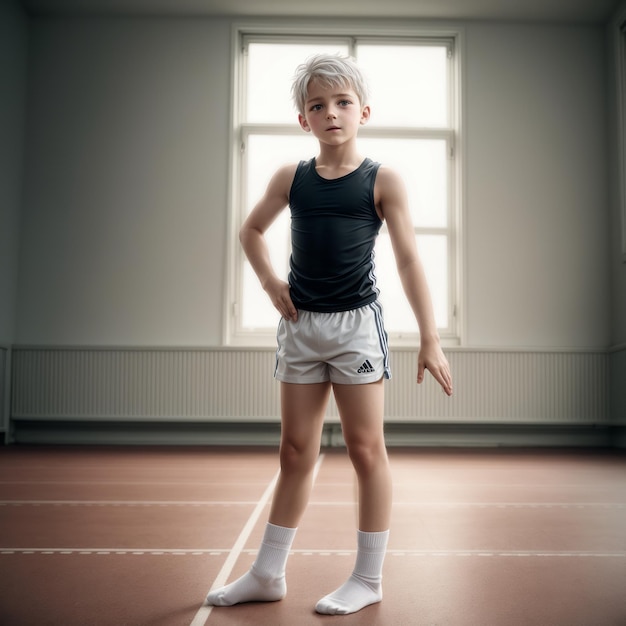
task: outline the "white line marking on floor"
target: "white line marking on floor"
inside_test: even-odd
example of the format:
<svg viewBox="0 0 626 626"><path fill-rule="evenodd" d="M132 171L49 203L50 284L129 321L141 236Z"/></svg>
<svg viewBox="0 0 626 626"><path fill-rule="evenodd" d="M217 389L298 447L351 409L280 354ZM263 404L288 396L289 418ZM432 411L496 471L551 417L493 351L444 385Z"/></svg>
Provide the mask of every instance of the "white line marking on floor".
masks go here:
<svg viewBox="0 0 626 626"><path fill-rule="evenodd" d="M236 506L256 506L256 501L177 501L103 500L0 500L0 507L45 506L61 507L65 506L72 507L205 507L219 506L223 507ZM591 509L626 510L626 503L609 502L464 502L394 502L393 507L436 508L480 508L517 509L533 508L540 509ZM351 507L355 505L355 501L320 501L310 500L309 506L343 507L347 506Z"/></svg>
<svg viewBox="0 0 626 626"><path fill-rule="evenodd" d="M119 486L136 487L152 487L168 486L192 488L197 487L203 489L217 487L223 487L225 482L204 480L162 480L107 480L103 479L83 480L73 480L0 480L0 487L9 487L13 486L26 487L30 486L34 487L43 486L47 487L52 486L67 486L74 487L78 486L95 487ZM237 480L238 485L257 487L267 485L266 481L262 480Z"/></svg>
<svg viewBox="0 0 626 626"><path fill-rule="evenodd" d="M461 508L465 507L472 508L566 508L614 508L621 509L626 508L626 503L614 502L495 502L424 502L417 501L413 502L394 502L393 506L421 507L425 507Z"/></svg>
<svg viewBox="0 0 626 626"><path fill-rule="evenodd" d="M626 551L562 551L544 550L540 551L526 550L508 550L504 551L492 550L465 550L461 549L451 550L409 550L389 549L386 554L397 557L415 556L419 557L430 556L447 556L512 557L579 557L626 558ZM319 550L311 549L305 550L291 550L291 554L298 554L302 556L323 556L321 557L356 554L356 550Z"/></svg>
<svg viewBox="0 0 626 626"><path fill-rule="evenodd" d="M398 557L405 556L414 556L419 557L438 556L459 557L463 556L486 557L546 557L550 558L565 557L571 557L586 558L590 557L601 558L626 558L626 551L583 551L525 550L488 551L486 550L461 550L388 550L389 555Z"/></svg>
<svg viewBox="0 0 626 626"><path fill-rule="evenodd" d="M245 506L256 505L257 501L152 501L130 500L4 500L0 502L0 506L39 506L43 505L54 506L95 506L99 507L108 506L126 506L131 507L152 506L165 507L169 506L178 507L191 506L195 507L202 506Z"/></svg>
<svg viewBox="0 0 626 626"><path fill-rule="evenodd" d="M419 549L388 549L387 555L393 557L509 557L556 558L565 557L588 558L626 558L626 551L543 550L515 550L455 549L451 550ZM16 548L0 547L0 555L84 555L91 556L114 555L149 556L185 555L200 556L214 556L231 555L233 549L202 549L104 548ZM307 557L320 556L318 557L353 556L357 551L353 549L292 549L289 554ZM240 550L239 555L244 554L252 556L256 555L259 550L249 548ZM227 578L230 573L220 578Z"/></svg>
<svg viewBox="0 0 626 626"><path fill-rule="evenodd" d="M225 585L235 565L237 560L244 550L244 546L259 518L263 509L269 500L273 492L280 473L278 471L266 489L240 534L222 567L215 579L213 584L209 590ZM196 614L190 625L191 626L204 626L214 607L203 604ZM322 453L317 460L313 477L313 484L314 484L323 460L324 456Z"/></svg>
<svg viewBox="0 0 626 626"><path fill-rule="evenodd" d="M534 502L426 502L412 501L414 502L394 502L393 507L436 508L499 508L506 509L513 508L517 509L522 508L583 508L626 509L626 503L616 503L594 502L585 503L557 502L540 503ZM319 501L311 500L308 506L353 506L356 501Z"/></svg>
<svg viewBox="0 0 626 626"><path fill-rule="evenodd" d="M88 547L78 548L22 548L0 547L0 554L60 554L69 555L73 554L86 555L124 555L129 554L140 555L220 555L231 551L227 549L201 549L195 548L189 549L141 548L127 548L105 547L92 548Z"/></svg>
<svg viewBox="0 0 626 626"><path fill-rule="evenodd" d="M176 485L201 486L216 485L220 486L225 483L218 481L204 481L182 480L177 481L145 480L140 481L134 480L114 481L102 479L84 480L78 480L70 479L68 480L0 480L0 485L86 485L90 486L97 485L154 485L158 486L163 485ZM265 484L264 482L258 481L242 481L237 484L254 485Z"/></svg>

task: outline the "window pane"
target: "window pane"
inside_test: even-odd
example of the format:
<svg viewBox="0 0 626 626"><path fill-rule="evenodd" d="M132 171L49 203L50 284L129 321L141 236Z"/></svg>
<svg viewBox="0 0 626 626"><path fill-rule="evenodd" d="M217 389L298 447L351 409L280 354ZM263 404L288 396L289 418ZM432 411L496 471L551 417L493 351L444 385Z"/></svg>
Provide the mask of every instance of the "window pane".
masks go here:
<svg viewBox="0 0 626 626"><path fill-rule="evenodd" d="M250 135L247 140L246 155L248 172L246 214L248 214L263 194L271 177L280 166L315 156L318 144L309 136L304 134L299 136ZM274 329L278 321L278 313L261 287L249 263L245 260L242 300L242 327L246 329ZM266 233L266 238L270 252L270 257L276 273L283 279L287 280L290 249L290 228L289 211L285 209Z"/></svg>
<svg viewBox="0 0 626 626"><path fill-rule="evenodd" d="M271 177L281 166L291 163L296 163L301 160L307 160L317 155L319 151L318 143L312 135L301 132L296 135L249 135L247 139L246 153L247 163L247 213L251 210L263 194Z"/></svg>
<svg viewBox="0 0 626 626"><path fill-rule="evenodd" d="M447 49L443 46L399 45L357 45L357 60L367 75L370 86L372 111L371 124L379 126L443 127L448 123L447 104L448 100L447 75Z"/></svg>
<svg viewBox="0 0 626 626"><path fill-rule="evenodd" d="M448 278L449 274L448 261L448 237L444 235L417 235L417 243L418 251L424 267L432 298L436 324L440 328L445 328L449 325L448 312L448 298L449 290Z"/></svg>
<svg viewBox="0 0 626 626"><path fill-rule="evenodd" d="M260 285L259 281L249 263L245 260L243 280L243 303L241 314L241 320L242 328L249 330L254 330L265 331L275 329L277 326L279 318L279 313L273 306L267 295Z"/></svg>
<svg viewBox="0 0 626 626"><path fill-rule="evenodd" d="M317 53L335 53L348 54L347 44L312 43L296 44L250 43L248 47L247 96L246 121L256 123L297 123L297 114L291 100L291 86L296 67L302 63L310 56Z"/></svg>
<svg viewBox="0 0 626 626"><path fill-rule="evenodd" d="M376 272L378 280L377 284L381 293L380 299L384 308L385 325L388 333L418 333L417 323L404 293L397 271L390 239L388 233L381 233L376 244ZM420 257L424 266L433 302L436 324L440 329L448 326L448 290L447 267L447 237L438 235L421 235L416 238Z"/></svg>
<svg viewBox="0 0 626 626"><path fill-rule="evenodd" d="M359 146L361 153L396 170L403 177L407 190L409 206L414 225L418 227L446 227L448 198L446 142L442 140L375 138L359 138Z"/></svg>

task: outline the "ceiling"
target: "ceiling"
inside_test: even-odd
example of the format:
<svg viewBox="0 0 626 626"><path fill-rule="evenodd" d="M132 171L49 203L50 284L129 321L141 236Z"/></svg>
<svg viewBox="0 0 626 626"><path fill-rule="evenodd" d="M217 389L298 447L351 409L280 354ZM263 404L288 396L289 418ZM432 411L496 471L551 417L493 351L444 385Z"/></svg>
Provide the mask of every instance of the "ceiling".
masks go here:
<svg viewBox="0 0 626 626"><path fill-rule="evenodd" d="M558 22L596 24L607 23L620 4L621 0L68 0L67 0L20 0L30 14L65 15L69 14L90 15L227 16L241 16L343 18L404 18Z"/></svg>

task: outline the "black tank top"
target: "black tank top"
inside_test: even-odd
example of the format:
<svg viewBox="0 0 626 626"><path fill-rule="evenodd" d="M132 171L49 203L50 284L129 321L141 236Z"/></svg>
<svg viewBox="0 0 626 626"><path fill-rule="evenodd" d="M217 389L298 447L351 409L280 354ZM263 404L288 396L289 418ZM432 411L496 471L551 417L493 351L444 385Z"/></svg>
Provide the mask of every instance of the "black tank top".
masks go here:
<svg viewBox="0 0 626 626"><path fill-rule="evenodd" d="M340 178L331 180L325 179L316 172L314 159L299 162L290 192L289 202L291 213L291 239L292 249L289 278L292 299L296 308L316 312L335 312L355 309L376 301L378 294L374 269L374 244L382 223L375 210L374 185L379 165L367 157L356 170Z"/></svg>

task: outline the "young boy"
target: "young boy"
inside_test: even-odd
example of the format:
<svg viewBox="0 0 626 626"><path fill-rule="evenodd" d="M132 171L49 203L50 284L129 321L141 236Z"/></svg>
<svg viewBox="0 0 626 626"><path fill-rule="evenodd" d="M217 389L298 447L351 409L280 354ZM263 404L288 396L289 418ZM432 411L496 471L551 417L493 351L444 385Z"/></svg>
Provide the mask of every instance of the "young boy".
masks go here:
<svg viewBox="0 0 626 626"><path fill-rule="evenodd" d="M207 604L225 606L250 601L277 601L286 595L285 566L294 536L310 495L313 471L319 452L324 416L331 389L336 399L348 454L358 477L358 521L356 565L345 584L316 603L318 614L351 614L382 599L382 567L387 545L391 508L391 478L383 432L384 378L390 378L387 341L374 273L373 247L382 222L386 220L402 284L419 326L421 342L417 368L417 383L421 383L427 368L449 396L453 393L449 365L440 347L430 295L416 247L404 186L397 173L358 154L356 143L358 130L370 117L366 84L358 67L350 58L318 54L297 68L292 91L301 127L319 140L319 156L308 161L282 167L272 176L266 191L241 228L240 241L257 276L280 315L275 376L281 383L281 419L280 472L261 548L249 572L231 584L208 593ZM292 251L288 283L279 279L272 268L264 233L285 206L290 206L292 221Z"/></svg>

